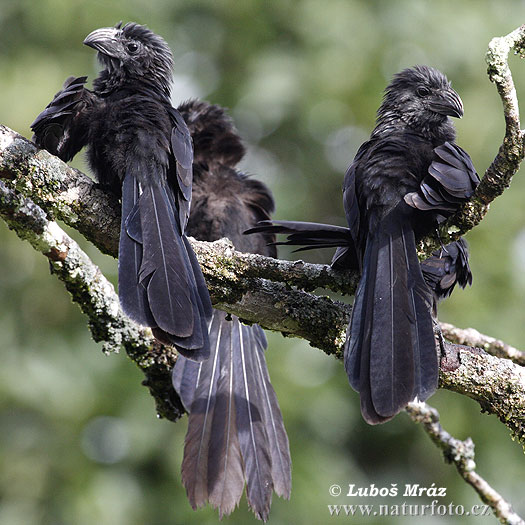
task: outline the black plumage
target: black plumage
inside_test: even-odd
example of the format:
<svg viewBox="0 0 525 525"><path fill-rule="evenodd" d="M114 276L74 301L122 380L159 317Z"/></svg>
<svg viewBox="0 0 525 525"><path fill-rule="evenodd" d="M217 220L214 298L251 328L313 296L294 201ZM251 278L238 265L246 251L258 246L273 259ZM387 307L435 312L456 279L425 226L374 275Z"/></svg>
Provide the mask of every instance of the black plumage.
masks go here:
<svg viewBox="0 0 525 525"><path fill-rule="evenodd" d="M87 77L69 78L54 99L32 124L35 143L68 162L82 147L87 146L89 163L101 184L122 196L122 217L119 250L119 297L124 312L139 324L150 326L157 338L166 343L175 345L184 355L197 360L205 359L209 354L207 324L211 316L211 303L201 271L186 236L191 201L193 152L191 137L183 119L170 103L173 59L166 41L143 26L130 23L93 31L83 42L96 50L103 69L94 81L92 90L83 87Z"/></svg>
<svg viewBox="0 0 525 525"><path fill-rule="evenodd" d="M462 101L442 73L428 66L416 66L396 74L387 88L371 137L359 149L345 176L343 188L343 199L349 235L345 237L344 229L322 225L299 226L294 221L260 225L255 231L267 233L288 233L288 244L297 244L299 240L310 246L339 246L333 261L334 266L358 269L362 274L356 294L344 352L345 366L351 385L360 393L362 414L370 424L388 421L415 398L426 400L437 387L438 361L432 326L431 308L434 298L426 283L417 257L416 242L429 233L472 195L479 180L469 156L454 143L455 131L448 116L461 117L463 113ZM468 282L468 264L465 252L459 244L457 282ZM440 297L452 288L444 275L432 278L446 287L435 294ZM435 269L435 274L450 272L442 263L447 259L442 256Z"/></svg>
<svg viewBox="0 0 525 525"><path fill-rule="evenodd" d="M448 116L462 117L463 111L462 101L442 73L426 66L415 66L396 75L386 90L371 139L362 145L346 175L343 189L345 212L361 260L362 276L356 293L349 335L345 347L345 366L352 386L360 392L362 414L369 423L378 423L390 419L415 398L425 400L436 390L438 375L438 363L431 317L432 299L422 274L416 251L416 241L431 231L473 193L479 179L468 156L454 143L455 131Z"/></svg>
<svg viewBox="0 0 525 525"><path fill-rule="evenodd" d="M257 325L245 326L236 318L214 309L209 330L211 354L209 360L199 363L179 357L173 372L173 383L189 415L182 468L182 478L192 507L197 508L209 503L218 509L220 517L231 513L241 498L245 485L248 504L259 519L267 520L273 492L288 499L291 488L291 464L288 441L276 395L270 381L264 354L267 344L263 330ZM193 136L195 155L192 208L187 232L198 239L212 241L227 236L239 251L275 256L275 248L266 244L274 240L274 235L242 236L244 230L262 220L267 220L274 207L272 196L264 184L237 171L234 167L244 155L244 148L231 121L220 107L192 100L178 108L186 121Z"/></svg>
<svg viewBox="0 0 525 525"><path fill-rule="evenodd" d="M425 281L433 293L433 313L437 317L437 305L439 301L449 296L455 288L456 284L463 288L472 284L472 275L469 263L469 252L467 242L461 238L433 252L432 256L421 262L422 273Z"/></svg>
<svg viewBox="0 0 525 525"><path fill-rule="evenodd" d="M193 100L176 110L170 104L172 57L166 42L145 27L131 23L122 27L100 29L90 34L83 43L96 49L104 69L93 83L93 91L84 87L86 77L67 79L62 89L32 124L35 143L68 162L83 146L88 146L88 159L101 184L122 196L122 219L119 250L119 296L124 311L137 322L151 327L158 340L178 346L180 355L173 372L173 384L190 416L181 475L193 508L210 502L222 516L234 510L246 485L247 500L257 517L267 520L273 492L289 498L291 487L291 464L288 440L265 360L266 339L259 325L245 326L235 317L212 309L204 279L186 235L209 241L228 236L239 250L275 256L275 248L266 245L275 238L271 235L242 237L243 230L268 217L274 206L270 191L261 183L233 169L245 152L234 127L221 108ZM194 153L189 127L196 147Z"/></svg>

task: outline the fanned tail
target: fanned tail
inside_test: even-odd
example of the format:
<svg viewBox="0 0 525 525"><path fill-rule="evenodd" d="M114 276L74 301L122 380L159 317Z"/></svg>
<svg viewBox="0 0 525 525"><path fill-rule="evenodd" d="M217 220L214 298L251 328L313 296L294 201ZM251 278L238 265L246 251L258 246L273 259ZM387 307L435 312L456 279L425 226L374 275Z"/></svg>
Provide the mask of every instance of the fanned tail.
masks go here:
<svg viewBox="0 0 525 525"><path fill-rule="evenodd" d="M398 210L393 210L368 240L363 265L363 274L355 297L349 337L345 346L345 365L352 387L360 392L362 415L368 423L375 424L389 420L405 407L407 403L417 397L421 400L427 399L437 387L438 363L432 324L430 291L424 281L417 256L414 234Z"/></svg>
<svg viewBox="0 0 525 525"><path fill-rule="evenodd" d="M258 518L267 521L273 489L280 496L289 497L291 488L290 459L288 441L274 390L271 386L264 356L266 341L263 331L256 325L249 327L241 324L237 317L228 320L225 313L214 310L209 335L212 356L207 360L198 364L179 356L173 372L173 384L189 414L189 424L185 442L182 477L192 507L197 508L209 503L219 510L220 517L231 513L238 504L245 485L248 503Z"/></svg>
<svg viewBox="0 0 525 525"><path fill-rule="evenodd" d="M122 220L119 251L119 296L123 310L130 318L143 325L150 326L157 338L163 342L175 345L180 352L195 360L206 359L209 354L208 336L206 322L212 312L208 294L191 248L181 233L176 221L177 216L167 189L161 186L151 185L141 188L136 178L128 172L122 184Z"/></svg>

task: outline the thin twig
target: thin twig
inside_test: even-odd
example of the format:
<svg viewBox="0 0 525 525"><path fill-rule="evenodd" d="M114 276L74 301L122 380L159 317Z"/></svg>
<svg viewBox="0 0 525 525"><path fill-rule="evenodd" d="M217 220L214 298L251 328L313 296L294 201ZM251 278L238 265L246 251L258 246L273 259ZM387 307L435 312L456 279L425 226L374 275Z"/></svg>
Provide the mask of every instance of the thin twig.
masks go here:
<svg viewBox="0 0 525 525"><path fill-rule="evenodd" d="M525 24L506 36L494 38L489 44L486 56L489 79L495 84L503 104L503 112L505 120L505 134L497 155L485 173L473 197L453 216L439 228L439 234L423 240L420 244L420 257L423 258L433 250L439 248L441 243L446 244L464 234L480 223L488 211L490 203L504 191L510 184L512 177L516 174L525 155L524 132L520 128L519 106L513 79L508 63L508 56L511 50L523 55L525 47Z"/></svg>
<svg viewBox="0 0 525 525"><path fill-rule="evenodd" d="M491 507L496 517L503 523L513 525L525 525L525 521L515 512L510 504L475 471L476 467L474 445L470 437L463 441L457 439L452 436L441 426L439 414L437 410L425 403L419 402L412 402L405 409L413 421L420 424L435 444L442 450L445 460L455 465L459 473L467 483L471 485L478 494L483 502Z"/></svg>
<svg viewBox="0 0 525 525"><path fill-rule="evenodd" d="M502 358L509 359L522 366L525 366L525 352L515 348L502 341L481 333L473 328L460 329L449 323L440 323L442 332L446 339L453 343L481 348L490 354Z"/></svg>

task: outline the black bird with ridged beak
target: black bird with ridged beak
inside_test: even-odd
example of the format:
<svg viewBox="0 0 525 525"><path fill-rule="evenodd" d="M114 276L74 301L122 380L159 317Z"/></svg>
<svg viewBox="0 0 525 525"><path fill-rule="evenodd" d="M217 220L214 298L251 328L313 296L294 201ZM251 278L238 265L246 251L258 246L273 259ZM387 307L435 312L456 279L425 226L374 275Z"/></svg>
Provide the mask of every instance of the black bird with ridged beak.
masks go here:
<svg viewBox="0 0 525 525"><path fill-rule="evenodd" d="M119 250L119 298L124 312L137 323L151 327L156 337L164 343L175 345L182 354L191 359L200 360L209 357L208 323L211 318L211 302L201 271L185 233L191 203L193 150L191 136L183 119L170 102L173 62L171 50L163 39L144 26L130 23L95 30L86 37L84 44L96 50L103 69L94 81L92 91L84 87L86 77L67 79L63 88L32 124L35 143L68 162L82 147L87 146L89 162L100 184L121 196L122 214Z"/></svg>
<svg viewBox="0 0 525 525"><path fill-rule="evenodd" d="M344 350L345 367L352 387L360 393L361 409L364 419L372 425L393 419L412 399L425 400L436 390L438 379L438 355L433 333L432 306L451 293L456 283L463 287L472 282L466 244L461 239L444 247L420 265L415 242L427 235L471 197L480 180L468 154L454 143L455 131L450 118L463 116L463 102L441 72L428 66L416 66L397 73L386 89L383 102L378 111L377 124L370 137L359 149L345 176L343 187L343 202L349 228L322 224L291 221L265 221L245 233L288 234L288 241L276 244L303 245L305 249L337 247L332 263L333 268L358 270L362 274L356 295Z"/></svg>
<svg viewBox="0 0 525 525"><path fill-rule="evenodd" d="M472 195L479 180L468 155L455 144L455 129L449 117L460 117L464 114L462 101L442 72L427 66L416 66L397 73L386 89L383 101L378 111L377 123L369 140L361 146L345 176L343 188L343 200L346 216L356 250L362 275L356 294L344 353L346 370L351 384L360 394L362 415L370 424L380 423L391 419L413 399L425 400L436 390L438 382L438 358L432 322L432 294L423 277L417 254L416 241L430 233Z"/></svg>
<svg viewBox="0 0 525 525"><path fill-rule="evenodd" d="M181 478L193 509L209 503L218 509L220 518L233 512L245 490L248 504L259 519L268 520L273 492L289 499L291 487L291 462L288 440L280 410L265 361L266 338L259 325L244 326L238 318L212 309L199 267L185 234L207 241L228 237L238 250L275 256L274 250L265 245L273 236L242 237L243 230L268 217L273 209L273 199L267 187L235 169L245 152L242 142L222 108L197 101L187 102L175 110L170 103L172 57L166 42L146 28L132 23L93 31L83 42L96 50L104 68L90 90L84 88L85 78L70 78L33 125L35 142L67 162L86 144L91 165L101 183L122 195L122 221L119 252L119 294L124 311L137 322L151 327L159 340L177 345L180 355L173 370L173 385L189 415Z"/></svg>

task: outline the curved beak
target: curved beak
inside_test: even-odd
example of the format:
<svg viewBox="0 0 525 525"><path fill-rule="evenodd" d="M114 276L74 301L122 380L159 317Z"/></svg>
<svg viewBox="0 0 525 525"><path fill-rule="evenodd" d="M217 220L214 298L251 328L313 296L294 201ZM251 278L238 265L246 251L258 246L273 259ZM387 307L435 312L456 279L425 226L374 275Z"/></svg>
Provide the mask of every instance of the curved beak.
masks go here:
<svg viewBox="0 0 525 525"><path fill-rule="evenodd" d="M458 93L451 88L441 92L440 94L435 96L430 102L430 109L436 113L446 116L450 116L460 118L464 115L463 103Z"/></svg>
<svg viewBox="0 0 525 525"><path fill-rule="evenodd" d="M119 28L110 27L98 29L90 33L85 39L83 43L88 46L91 47L99 52L109 56L117 58L118 56L118 39L117 37L120 32Z"/></svg>

